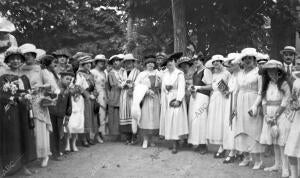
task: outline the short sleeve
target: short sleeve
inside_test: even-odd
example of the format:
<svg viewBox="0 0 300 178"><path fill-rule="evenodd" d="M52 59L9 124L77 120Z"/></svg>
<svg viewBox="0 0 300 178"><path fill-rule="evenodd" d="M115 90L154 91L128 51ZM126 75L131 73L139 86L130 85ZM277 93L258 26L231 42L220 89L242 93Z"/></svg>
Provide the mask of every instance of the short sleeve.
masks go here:
<svg viewBox="0 0 300 178"><path fill-rule="evenodd" d="M212 83L212 72L208 69L204 69L204 75L202 79L203 82L207 85L213 84Z"/></svg>

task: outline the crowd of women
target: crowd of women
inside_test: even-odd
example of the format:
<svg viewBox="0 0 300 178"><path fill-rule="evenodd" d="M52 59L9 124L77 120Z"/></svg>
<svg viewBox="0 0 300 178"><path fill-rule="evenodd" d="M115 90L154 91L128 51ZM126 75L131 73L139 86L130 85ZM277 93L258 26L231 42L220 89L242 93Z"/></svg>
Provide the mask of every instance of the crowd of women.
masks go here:
<svg viewBox="0 0 300 178"><path fill-rule="evenodd" d="M72 56L65 50L58 50L52 53L47 53L28 43L18 46L10 34L14 29L7 21L4 26L0 26L0 46L3 53L3 64L0 68L0 113L1 117L0 132L0 163L2 176L10 175L21 169L27 175L33 174L27 167L29 162L40 158L42 167L47 167L50 155L53 160L61 160L63 154L78 151L77 145L88 147L97 143L103 143L104 135L108 135L119 141L121 135L125 136L125 144L131 145L138 143L138 135L142 135L142 148L155 145L154 136L170 141L170 149L173 154L178 153L179 143L185 141L202 154L207 153L207 144L219 145L218 151L214 154L214 158L224 158L224 163L232 163L240 159L239 166L247 166L253 161L253 171L263 168L262 154L269 144L274 148L274 165L264 167L265 171L281 171L282 177L297 178L299 173L300 143L300 104L300 58L296 57L295 47L287 46L281 51L282 60L269 59L268 55L262 54L253 48L245 48L239 53L231 53L226 56L214 55L206 62L203 56L184 57L182 53L176 53L169 55L162 53L147 56L142 60L138 60L131 54L115 54L108 59L102 54L94 55L83 52L78 52Z"/></svg>

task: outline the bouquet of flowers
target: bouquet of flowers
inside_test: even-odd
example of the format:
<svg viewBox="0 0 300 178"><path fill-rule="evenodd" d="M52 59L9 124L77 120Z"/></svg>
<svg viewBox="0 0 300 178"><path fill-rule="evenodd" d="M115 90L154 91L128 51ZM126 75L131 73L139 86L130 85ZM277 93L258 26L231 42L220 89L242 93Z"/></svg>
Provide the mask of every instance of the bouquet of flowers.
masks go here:
<svg viewBox="0 0 300 178"><path fill-rule="evenodd" d="M83 89L81 86L77 85L71 85L68 89L68 90L73 98L74 98L74 100L78 99L79 96L82 95Z"/></svg>

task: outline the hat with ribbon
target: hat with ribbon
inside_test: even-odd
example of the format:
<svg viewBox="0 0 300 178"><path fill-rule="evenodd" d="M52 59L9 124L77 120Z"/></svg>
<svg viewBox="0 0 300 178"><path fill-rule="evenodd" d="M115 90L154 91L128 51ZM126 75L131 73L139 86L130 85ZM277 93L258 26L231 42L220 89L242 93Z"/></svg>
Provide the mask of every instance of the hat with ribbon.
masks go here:
<svg viewBox="0 0 300 178"><path fill-rule="evenodd" d="M219 61L224 62L224 57L222 55L218 54L217 55L213 55L211 59L206 62L205 66L209 68L213 67L213 63L216 61Z"/></svg>
<svg viewBox="0 0 300 178"><path fill-rule="evenodd" d="M107 62L108 61L106 57L104 56L106 55L100 54L99 54L95 56L94 60L95 62L100 61Z"/></svg>
<svg viewBox="0 0 300 178"><path fill-rule="evenodd" d="M263 70L274 69L278 69L282 71L285 71L282 62L281 62L277 60L272 59L270 60L266 63L264 64L262 68Z"/></svg>
<svg viewBox="0 0 300 178"><path fill-rule="evenodd" d="M243 58L245 58L247 56L251 56L255 57L255 61L257 58L257 54L258 54L256 49L254 48L244 48L241 52L237 59L236 59L238 63L242 62Z"/></svg>
<svg viewBox="0 0 300 178"><path fill-rule="evenodd" d="M83 56L78 58L79 64L85 64L90 63L94 61L91 56L87 55Z"/></svg>
<svg viewBox="0 0 300 178"><path fill-rule="evenodd" d="M128 53L130 54L125 54L122 62L131 61L137 61L137 60L133 55L132 53Z"/></svg>
<svg viewBox="0 0 300 178"><path fill-rule="evenodd" d="M180 66L182 64L187 64L191 66L193 64L190 58L185 56L184 56L180 58L179 59L177 62L177 66Z"/></svg>
<svg viewBox="0 0 300 178"><path fill-rule="evenodd" d="M36 46L32 44L28 43L24 44L19 47L23 54L28 53L34 53L36 57L37 55Z"/></svg>
<svg viewBox="0 0 300 178"><path fill-rule="evenodd" d="M5 32L10 33L16 30L15 25L11 22L5 18L1 17L0 18L0 32Z"/></svg>
<svg viewBox="0 0 300 178"><path fill-rule="evenodd" d="M281 53L282 55L286 52L291 52L295 54L297 54L296 49L295 47L291 46L285 46L283 50L280 51L280 55Z"/></svg>
<svg viewBox="0 0 300 178"><path fill-rule="evenodd" d="M25 60L25 57L20 49L20 48L12 46L13 47L8 48L6 52L5 51L4 59L4 63L8 63L10 61L8 60L10 56L14 55L18 55L21 56L22 62L26 61Z"/></svg>

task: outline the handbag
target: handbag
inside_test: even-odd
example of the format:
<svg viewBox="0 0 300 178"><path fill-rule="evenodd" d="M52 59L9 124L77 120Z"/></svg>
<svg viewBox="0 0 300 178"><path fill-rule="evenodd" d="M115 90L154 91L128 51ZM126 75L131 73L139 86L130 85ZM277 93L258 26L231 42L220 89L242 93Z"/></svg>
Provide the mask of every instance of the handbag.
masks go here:
<svg viewBox="0 0 300 178"><path fill-rule="evenodd" d="M174 99L170 101L169 105L170 107L177 108L181 106L182 105L182 101L179 101L179 105L175 106L177 105L175 105L176 99Z"/></svg>

